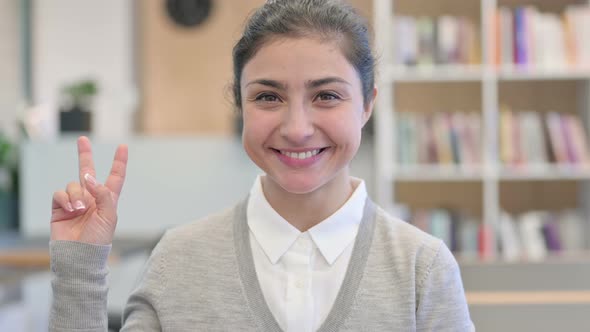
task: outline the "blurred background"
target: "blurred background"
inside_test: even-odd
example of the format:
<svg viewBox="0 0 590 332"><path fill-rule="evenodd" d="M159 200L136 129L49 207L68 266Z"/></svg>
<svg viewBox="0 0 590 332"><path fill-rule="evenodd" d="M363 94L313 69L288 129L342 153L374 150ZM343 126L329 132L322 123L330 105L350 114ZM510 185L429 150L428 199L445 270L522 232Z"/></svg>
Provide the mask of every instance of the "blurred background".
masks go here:
<svg viewBox="0 0 590 332"><path fill-rule="evenodd" d="M444 240L460 262L471 314L478 331L584 331L590 324L590 160L588 141L590 105L590 1L571 0L357 0L349 2L371 23L378 62L379 97L373 119L366 128L361 148L352 165L352 174L365 179L372 198L391 213ZM106 177L117 143L128 143L130 151L128 177L120 205L120 220L112 253L109 310L111 329L118 330L121 310L152 247L166 228L196 219L231 205L245 196L259 170L251 163L240 145L241 122L233 109L230 86L232 78L231 51L249 14L265 0L0 0L0 279L0 331L46 331L50 296L47 250L51 194L78 178L75 139L83 133L92 139L98 178Z"/></svg>

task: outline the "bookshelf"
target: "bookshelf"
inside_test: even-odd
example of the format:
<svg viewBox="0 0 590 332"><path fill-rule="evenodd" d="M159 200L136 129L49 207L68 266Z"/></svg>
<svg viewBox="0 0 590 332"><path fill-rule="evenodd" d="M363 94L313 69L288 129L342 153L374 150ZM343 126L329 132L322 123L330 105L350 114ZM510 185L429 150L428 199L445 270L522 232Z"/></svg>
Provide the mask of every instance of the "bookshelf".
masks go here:
<svg viewBox="0 0 590 332"><path fill-rule="evenodd" d="M403 217L407 210L433 209L450 207L478 221L481 226L493 233L477 256L502 262L504 246L500 226L505 211L516 216L532 211L545 210L557 212L575 208L582 215L583 247L575 253L556 257L590 257L590 166L587 161L565 162L558 159L546 128L550 111L573 115L583 128L587 150L590 125L590 45L579 46L574 33L565 34L565 28L590 29L588 25L580 27L570 9L574 6L590 6L590 1L562 0L483 0L466 2L462 0L374 0L373 12L376 46L379 55L377 83L380 89L376 103L375 122L376 200L388 210ZM442 113L477 113L480 120L479 160L442 162L438 149L438 163L426 160L418 154L406 159L408 146L429 144L422 132L436 132L436 125L423 125ZM542 126L543 148L548 155L543 159L512 164L506 160L505 125L501 115L507 105L517 119L523 119L526 112L535 112ZM401 128L407 128L407 113L417 118L408 129L413 141L399 134ZM543 258L555 260L555 253L549 253ZM506 16L514 26L506 26ZM556 49L554 45L564 45L564 50ZM450 58L449 45L455 50ZM425 31L432 31L431 39ZM521 143L528 149L531 144ZM525 27L517 30L517 24Z"/></svg>

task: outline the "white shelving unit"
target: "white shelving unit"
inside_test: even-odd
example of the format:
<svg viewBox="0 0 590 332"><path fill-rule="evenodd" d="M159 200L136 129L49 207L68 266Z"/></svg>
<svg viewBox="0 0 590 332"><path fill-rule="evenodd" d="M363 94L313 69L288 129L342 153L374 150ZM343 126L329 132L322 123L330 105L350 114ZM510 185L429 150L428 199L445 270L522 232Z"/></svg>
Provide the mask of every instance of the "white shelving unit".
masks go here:
<svg viewBox="0 0 590 332"><path fill-rule="evenodd" d="M412 6L433 6L440 9L447 0L439 0L435 5L428 1L404 0L374 0L373 11L373 24L375 32L376 48L379 58L377 83L379 88L375 114L376 199L380 205L394 213L397 202L396 188L400 182L410 185L436 181L442 186L454 182L474 182L481 184L482 198L482 222L496 228L501 210L501 184L506 183L517 183L527 181L579 181L578 205L585 213L586 219L590 219L590 170L573 168L567 165L537 165L521 169L504 168L499 159L499 107L501 99L501 86L507 82L519 82L516 84L534 84L539 81L550 82L575 81L578 111L586 129L590 129L590 69L577 70L567 69L562 70L497 68L492 59L493 45L491 41L493 12L501 5L543 5L541 0L479 0L480 16L476 18L481 32L481 65L457 66L405 67L396 64L394 60L394 18L397 4L413 2ZM403 166L396 163L396 107L395 92L399 84L479 84L481 89L482 147L482 165L465 167L426 165ZM550 0L565 4L590 3L590 1ZM589 221L587 239L587 246L590 247L590 225ZM450 1L457 5L458 1Z"/></svg>

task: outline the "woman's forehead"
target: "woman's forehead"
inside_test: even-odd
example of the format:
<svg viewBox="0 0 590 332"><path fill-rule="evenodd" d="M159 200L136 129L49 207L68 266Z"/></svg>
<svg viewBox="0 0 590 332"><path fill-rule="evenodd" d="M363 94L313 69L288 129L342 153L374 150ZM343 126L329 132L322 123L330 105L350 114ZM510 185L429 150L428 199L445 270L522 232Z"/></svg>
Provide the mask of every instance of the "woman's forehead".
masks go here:
<svg viewBox="0 0 590 332"><path fill-rule="evenodd" d="M337 43L333 42L323 42L317 39L307 38L288 38L280 39L276 38L265 43L245 66L243 72L242 83L247 85L249 81L264 79L269 79L287 82L294 81L305 83L327 77L339 77L348 82L356 73L354 68L345 57Z"/></svg>

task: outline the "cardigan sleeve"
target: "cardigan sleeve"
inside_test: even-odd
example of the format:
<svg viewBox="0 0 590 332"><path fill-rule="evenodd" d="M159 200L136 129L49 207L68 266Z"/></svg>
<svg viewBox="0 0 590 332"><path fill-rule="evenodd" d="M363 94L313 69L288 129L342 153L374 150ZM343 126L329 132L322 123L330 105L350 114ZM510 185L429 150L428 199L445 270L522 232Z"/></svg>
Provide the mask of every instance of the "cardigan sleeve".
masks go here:
<svg viewBox="0 0 590 332"><path fill-rule="evenodd" d="M167 285L166 281L165 272L166 268L165 264L164 241L165 235L154 249L148 261L137 286L131 294L125 307L123 314L123 324L121 332L140 331L162 331L159 314L162 308L159 305L159 300Z"/></svg>
<svg viewBox="0 0 590 332"><path fill-rule="evenodd" d="M464 331L468 332L476 330L471 320L466 300L458 264L450 251L444 243L440 241L439 249L425 274L421 278L417 280L417 302L416 317L417 331L451 331L455 332Z"/></svg>
<svg viewBox="0 0 590 332"><path fill-rule="evenodd" d="M52 277L52 289L53 293L49 321L49 332L106 332L108 328L108 314L107 309L108 287L107 279L108 271L107 260L112 246L95 245L71 241L50 241L50 253ZM161 328L157 313L157 303L165 284L162 273L163 267L163 260L157 246L150 257L138 285L131 295L124 310L122 331L160 331Z"/></svg>
<svg viewBox="0 0 590 332"><path fill-rule="evenodd" d="M107 299L108 287L106 278L108 273L107 261L111 246L86 244L72 241L51 241L49 245L52 277L51 285L53 294L50 311L49 324L49 331L56 332L78 331L95 332L107 331L108 326L107 313Z"/></svg>

